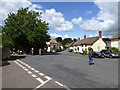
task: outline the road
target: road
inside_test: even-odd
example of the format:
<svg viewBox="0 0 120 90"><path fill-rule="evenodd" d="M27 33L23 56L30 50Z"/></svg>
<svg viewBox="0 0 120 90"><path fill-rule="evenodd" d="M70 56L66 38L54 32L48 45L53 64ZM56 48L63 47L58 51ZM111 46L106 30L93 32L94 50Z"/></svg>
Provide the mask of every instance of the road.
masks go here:
<svg viewBox="0 0 120 90"><path fill-rule="evenodd" d="M28 55L26 58L20 59L22 61L26 63L32 67L33 67L43 73L49 76L58 81L64 85L70 88L117 88L118 86L118 59L107 59L109 58L101 59L94 59L94 63L96 64L90 66L89 64L88 66L88 57L83 55L78 55L71 53L67 51L62 51L64 52L59 52L58 54L54 55L44 55L40 56L38 55L32 56Z"/></svg>

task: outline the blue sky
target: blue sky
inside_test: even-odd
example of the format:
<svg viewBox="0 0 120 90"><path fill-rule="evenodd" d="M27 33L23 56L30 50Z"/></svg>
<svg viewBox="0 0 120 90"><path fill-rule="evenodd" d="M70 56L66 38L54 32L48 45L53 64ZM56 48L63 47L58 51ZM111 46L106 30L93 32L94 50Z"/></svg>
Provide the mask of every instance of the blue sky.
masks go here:
<svg viewBox="0 0 120 90"><path fill-rule="evenodd" d="M11 1L7 0L6 1L2 1L2 5L0 5L0 15L3 17L0 17L0 21L4 21L7 17L7 16L10 12L12 13L16 13L18 9L22 8L23 7L29 7L29 10L33 10L37 12L42 12L42 17L41 19L49 23L49 29L48 33L54 38L61 36L63 38L69 38L67 37L74 38L83 38L83 37L85 33L87 37L93 37L98 35L98 31L102 31L103 33L103 37L110 37L114 34L118 32L118 3L112 2L97 2L97 0L94 2L36 2L32 2L28 0L15 0ZM2 24L4 23L0 22L1 25L4 25Z"/></svg>
<svg viewBox="0 0 120 90"><path fill-rule="evenodd" d="M65 20L71 21L73 18L77 18L81 17L86 20L91 18L97 15L97 14L99 10L99 8L92 2L53 2L55 3L51 2L33 2L33 4L37 4L41 5L43 10L50 9L54 8L56 11L57 12L61 12L64 16ZM87 32L81 29L78 25L74 25L73 28L74 30L72 31L64 32L50 29L49 32L50 33L55 33L63 36L66 35L67 35L73 38L76 37L76 38L81 37L82 39L85 33L89 38L90 35L94 36L98 33L95 31L96 32L91 31L93 32L89 31L89 33L87 30Z"/></svg>

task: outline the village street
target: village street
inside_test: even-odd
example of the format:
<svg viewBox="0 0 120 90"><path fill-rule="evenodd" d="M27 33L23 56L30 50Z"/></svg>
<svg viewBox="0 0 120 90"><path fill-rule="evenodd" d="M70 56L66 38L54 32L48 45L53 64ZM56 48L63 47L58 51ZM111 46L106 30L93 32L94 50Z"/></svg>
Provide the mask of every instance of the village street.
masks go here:
<svg viewBox="0 0 120 90"><path fill-rule="evenodd" d="M68 87L69 88L117 88L118 86L118 59L111 59L107 58L103 59L94 59L95 64L90 66L89 64L88 66L88 57L83 55L79 55L71 53L66 50L64 51L59 53L55 55L32 55L34 56L29 55L24 58L20 59L19 60L27 64L31 67L32 67L40 72L41 72L46 75L57 81L62 84ZM31 83L33 82L34 84L32 85L28 87L36 86L34 82L38 83L37 82L29 77L27 77L29 81L26 82L33 84ZM4 87L7 87L6 79L4 77L9 77L9 73L8 75L5 75L3 71L3 78L4 83L3 84L5 83ZM26 80L27 79L21 79L22 77L19 77L19 79L27 81ZM28 75L24 72L23 75L24 76ZM49 81L49 85L51 84ZM45 86L47 84L46 82ZM20 85L18 85L18 86L22 86ZM4 66L3 69L4 71ZM14 82L16 81L11 81ZM6 65L5 67L7 67ZM16 84L17 86L17 82ZM18 84L20 84L19 82ZM29 85L28 83L27 85ZM12 73L12 70L11 71Z"/></svg>

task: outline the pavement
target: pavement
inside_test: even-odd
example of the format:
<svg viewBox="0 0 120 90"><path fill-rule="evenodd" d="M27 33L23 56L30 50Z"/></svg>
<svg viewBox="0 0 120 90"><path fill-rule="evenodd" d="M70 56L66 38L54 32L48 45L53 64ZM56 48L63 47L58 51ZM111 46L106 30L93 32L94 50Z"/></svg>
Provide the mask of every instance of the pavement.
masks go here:
<svg viewBox="0 0 120 90"><path fill-rule="evenodd" d="M117 88L118 86L118 59L111 59L107 58L103 59L98 59L94 58L94 65L88 65L88 57L84 55L80 55L71 53L67 51L62 51L64 52L59 52L58 54L52 55L32 55L34 56L29 55L25 57L10 63L10 65L2 67L3 73L3 85L2 83L3 88L10 88L8 87L17 88L15 87L24 88L63 88L67 89L74 88ZM48 77L47 78L47 79L44 78ZM32 75L31 73L32 71Z"/></svg>
<svg viewBox="0 0 120 90"><path fill-rule="evenodd" d="M2 69L2 88L3 88L2 90L6 89L6 88L10 89L8 88L29 88L31 90L36 90L40 88L62 88L63 90L67 90L64 88L66 88L65 86L55 80L48 76L40 72L34 68L33 68L27 64L19 60L14 61L8 63L10 63L10 64L6 66L3 66Z"/></svg>

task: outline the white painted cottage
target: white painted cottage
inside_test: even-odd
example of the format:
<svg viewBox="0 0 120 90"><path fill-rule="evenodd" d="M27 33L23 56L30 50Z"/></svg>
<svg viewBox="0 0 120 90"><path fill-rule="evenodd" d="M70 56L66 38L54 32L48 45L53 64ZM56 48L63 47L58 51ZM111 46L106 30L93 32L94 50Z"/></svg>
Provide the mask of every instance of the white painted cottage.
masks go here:
<svg viewBox="0 0 120 90"><path fill-rule="evenodd" d="M57 42L54 38L50 38L52 39L48 42L46 42L47 46L47 52L51 52L62 51L63 49L63 45L59 42Z"/></svg>
<svg viewBox="0 0 120 90"><path fill-rule="evenodd" d="M111 41L111 47L114 47L119 49L120 51L120 32L112 36Z"/></svg>
<svg viewBox="0 0 120 90"><path fill-rule="evenodd" d="M102 51L100 50L105 49L106 45L106 44L102 39L102 33L103 32L99 31L99 36L95 37L92 37L86 38L86 35L84 35L84 39L80 39L82 40L78 39L73 45L73 51L76 52L83 53L83 51L87 50L87 52L89 47L93 48L93 51Z"/></svg>

